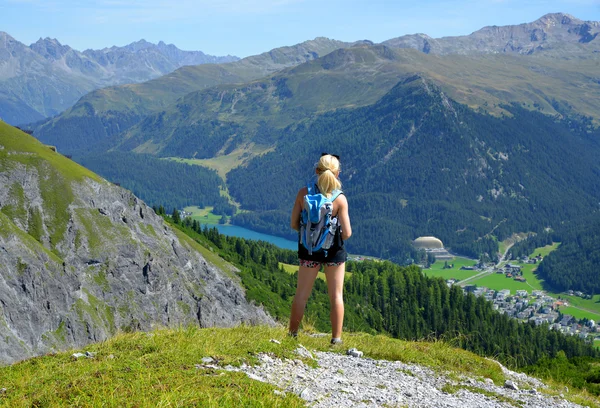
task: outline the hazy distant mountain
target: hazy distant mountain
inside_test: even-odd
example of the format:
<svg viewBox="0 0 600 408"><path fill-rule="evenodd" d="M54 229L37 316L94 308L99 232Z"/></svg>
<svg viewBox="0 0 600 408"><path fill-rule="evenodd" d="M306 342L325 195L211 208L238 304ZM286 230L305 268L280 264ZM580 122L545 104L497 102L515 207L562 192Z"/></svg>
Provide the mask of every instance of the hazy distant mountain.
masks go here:
<svg viewBox="0 0 600 408"><path fill-rule="evenodd" d="M353 44L320 37L296 45L277 48L259 55L251 56L235 62L223 64L207 64L183 67L167 75L144 83L115 86L96 90L81 98L75 105L56 117L46 121L35 128L35 136L47 143L56 144L63 151L98 149L98 144L106 143L109 138L128 129L149 115L166 109L180 98L189 93L222 84L240 84L268 76L285 68L297 66L305 62L317 59L338 49L352 46Z"/></svg>
<svg viewBox="0 0 600 408"><path fill-rule="evenodd" d="M142 40L123 47L114 47L96 50L77 51L55 39L41 39L27 47L6 33L0 31L0 118L10 123L16 124L36 121L59 113L71 106L83 95L95 89L111 85L142 82L165 75L183 66L236 61L239 58L230 56L218 57L207 55L200 51L183 51L174 46L161 42L157 45Z"/></svg>
<svg viewBox="0 0 600 408"><path fill-rule="evenodd" d="M506 53L527 54L542 53L559 55L564 52L575 53L585 53L591 51L600 53L600 22L583 21L565 13L550 13L533 22L507 26L493 26L485 27L467 36L446 37L435 39L425 34L407 35L385 41L383 44L398 48L414 48L426 53L446 55L451 54L483 54Z"/></svg>

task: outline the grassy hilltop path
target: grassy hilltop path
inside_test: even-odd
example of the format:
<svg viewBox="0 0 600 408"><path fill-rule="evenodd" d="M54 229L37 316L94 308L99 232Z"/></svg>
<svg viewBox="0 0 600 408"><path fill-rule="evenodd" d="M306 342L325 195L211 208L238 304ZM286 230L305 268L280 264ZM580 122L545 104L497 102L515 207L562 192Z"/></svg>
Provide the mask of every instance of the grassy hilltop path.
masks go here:
<svg viewBox="0 0 600 408"><path fill-rule="evenodd" d="M188 327L175 330L158 330L148 333L120 334L105 342L90 345L83 349L29 359L0 369L3 391L0 395L0 405L13 407L42 406L64 407L69 406L191 406L224 407L254 406L269 407L300 407L315 404L327 407L338 406L341 400L357 405L365 404L403 406L439 406L443 403L468 408L483 406L508 407L524 405L538 407L577 407L581 406L600 407L600 400L584 392L551 381L545 384L536 379L507 370L495 361L453 347L445 342L405 341L359 333L346 335L344 347L330 348L327 335L302 333L298 340L287 337L284 329L278 328L240 326L230 329ZM352 347L365 352L362 358L346 356L345 350ZM503 385L510 379L521 391L511 390ZM73 357L76 351L89 356Z"/></svg>

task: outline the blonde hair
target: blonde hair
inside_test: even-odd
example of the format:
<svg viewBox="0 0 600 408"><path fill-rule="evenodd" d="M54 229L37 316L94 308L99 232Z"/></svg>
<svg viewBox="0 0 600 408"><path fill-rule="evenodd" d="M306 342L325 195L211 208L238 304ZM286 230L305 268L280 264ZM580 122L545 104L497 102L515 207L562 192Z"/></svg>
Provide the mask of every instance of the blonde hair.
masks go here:
<svg viewBox="0 0 600 408"><path fill-rule="evenodd" d="M331 155L327 154L320 157L320 159L317 164L316 171L318 176L317 185L321 193L330 198L334 189L341 189L342 185L337 176L340 170L340 163L338 159Z"/></svg>

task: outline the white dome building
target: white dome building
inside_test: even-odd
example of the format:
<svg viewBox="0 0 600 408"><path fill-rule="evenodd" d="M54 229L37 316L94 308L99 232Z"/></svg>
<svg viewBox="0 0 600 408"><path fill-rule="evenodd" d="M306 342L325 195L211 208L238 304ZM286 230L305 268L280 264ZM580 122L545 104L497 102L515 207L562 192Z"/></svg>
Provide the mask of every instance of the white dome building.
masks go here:
<svg viewBox="0 0 600 408"><path fill-rule="evenodd" d="M444 250L443 242L439 239L430 235L425 237L419 237L413 241L413 245L416 249L420 250L424 250L428 253L433 254L437 260L450 260L454 258L445 248Z"/></svg>
<svg viewBox="0 0 600 408"><path fill-rule="evenodd" d="M426 237L419 237L413 241L413 246L418 249L422 249L426 250L431 249L442 249L444 248L443 244L441 240L435 237L428 236Z"/></svg>

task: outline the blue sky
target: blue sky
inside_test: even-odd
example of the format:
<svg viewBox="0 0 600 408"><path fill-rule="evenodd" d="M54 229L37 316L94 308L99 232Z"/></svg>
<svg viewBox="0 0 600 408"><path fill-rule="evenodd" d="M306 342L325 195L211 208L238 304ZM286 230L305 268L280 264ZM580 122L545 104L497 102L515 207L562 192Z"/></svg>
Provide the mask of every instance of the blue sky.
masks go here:
<svg viewBox="0 0 600 408"><path fill-rule="evenodd" d="M28 45L41 37L50 37L79 50L129 44L142 38L155 43L161 40L187 50L198 50L215 55L231 54L242 57L259 53L284 45L290 45L321 36L347 41L367 39L377 42L403 35L420 32L435 37L468 34L486 25L507 25L533 21L549 12L565 12L584 20L600 21L600 0L411 0L219 0L91 0L73 1L55 0L0 0L0 31L5 31L18 40Z"/></svg>

